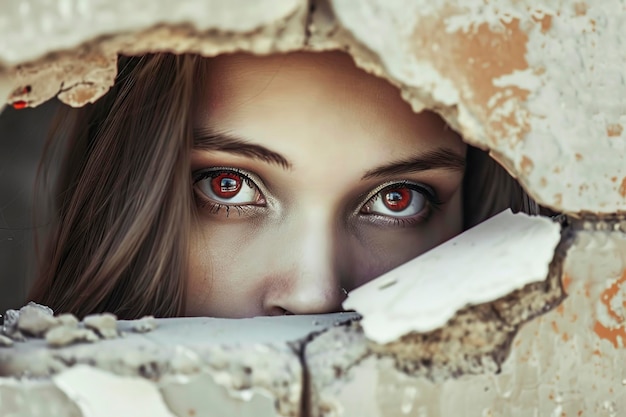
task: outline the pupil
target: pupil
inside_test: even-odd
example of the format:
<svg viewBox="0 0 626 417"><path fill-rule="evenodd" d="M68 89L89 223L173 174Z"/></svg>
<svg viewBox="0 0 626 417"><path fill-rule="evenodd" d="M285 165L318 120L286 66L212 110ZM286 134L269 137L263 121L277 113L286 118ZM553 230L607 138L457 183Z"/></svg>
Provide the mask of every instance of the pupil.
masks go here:
<svg viewBox="0 0 626 417"><path fill-rule="evenodd" d="M388 194L387 199L391 204L396 203L402 200L403 198L403 197L400 193L393 191Z"/></svg>
<svg viewBox="0 0 626 417"><path fill-rule="evenodd" d="M235 191L237 188L237 181L231 178L222 178L221 181L221 188L223 192Z"/></svg>
<svg viewBox="0 0 626 417"><path fill-rule="evenodd" d="M228 199L233 197L239 193L242 183L241 178L235 174L226 172L228 173L223 173L212 179L210 183L213 192L220 198L224 198Z"/></svg>
<svg viewBox="0 0 626 417"><path fill-rule="evenodd" d="M400 189L392 190L385 194L384 203L387 208L393 211L399 212L404 210L410 205L412 198L410 189L405 188Z"/></svg>

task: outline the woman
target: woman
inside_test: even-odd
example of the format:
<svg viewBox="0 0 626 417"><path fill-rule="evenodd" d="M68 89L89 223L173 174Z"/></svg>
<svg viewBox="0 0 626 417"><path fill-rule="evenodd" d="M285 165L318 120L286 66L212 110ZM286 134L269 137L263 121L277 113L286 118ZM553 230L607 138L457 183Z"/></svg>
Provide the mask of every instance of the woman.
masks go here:
<svg viewBox="0 0 626 417"><path fill-rule="evenodd" d="M66 110L66 118L51 143L59 144L64 136L64 158L56 189L54 218L41 261L41 272L30 296L58 311L70 311L80 315L109 310L126 319L152 313L157 316L202 315L225 317L318 313L339 311L346 292L405 262L505 208L529 210L533 206L516 183L481 151L469 147L433 113L414 114L391 84L357 69L348 55L337 52L255 56L243 54L225 55L210 59L162 54L120 60L120 73L113 89L95 104L79 110ZM46 164L54 157L50 148Z"/></svg>

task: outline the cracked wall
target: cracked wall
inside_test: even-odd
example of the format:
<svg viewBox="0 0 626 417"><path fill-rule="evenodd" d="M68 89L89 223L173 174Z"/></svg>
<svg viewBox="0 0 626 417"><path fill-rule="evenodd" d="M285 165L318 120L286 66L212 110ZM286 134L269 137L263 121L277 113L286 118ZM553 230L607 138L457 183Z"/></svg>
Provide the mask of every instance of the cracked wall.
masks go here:
<svg viewBox="0 0 626 417"><path fill-rule="evenodd" d="M161 1L58 1L27 0L0 5L0 94L14 108L34 107L53 97L76 107L98 100L113 83L117 54L139 54L151 51L190 52L210 56L239 49L261 54L289 51L341 49L350 53L360 67L397 85L416 112L426 107L437 111L472 144L488 150L541 203L565 214L561 238L548 278L517 287L474 306L459 305L453 317L442 328L403 335L390 344L374 344L358 323L335 327L330 325L318 336L307 336L318 331L304 326L301 333L275 351L252 339L244 343L246 353L221 356L224 373L198 372L195 379L173 371L170 394L164 394L161 375L136 375L138 381L153 380L168 405L162 412L185 416L223 403L229 413L245 415L262 410L267 415L432 415L618 415L626 406L622 392L626 376L620 364L624 361L625 311L622 286L626 276L626 171L624 130L624 58L621 31L626 19L620 0L591 3L508 1L497 3L479 1L393 2L370 0L271 1L253 7L241 1L181 0L174 12ZM31 379L6 364L16 364L13 347L1 349L0 415L43 415L39 403L56 404L57 415L90 415L74 403L95 393L72 391L74 374L60 366L56 383ZM267 382L279 374L276 365L293 369L283 380L292 391L287 400L254 380L260 391L233 398L224 386L247 383L231 380L246 357L253 358L253 375L260 371ZM92 362L90 348L80 345L61 350L74 358L66 363L100 367L109 373L99 387L132 368L124 355L110 357L110 366ZM152 346L166 368L174 356L193 368L195 351L186 349L188 341L163 349ZM211 357L241 341L225 343L199 341L200 346L214 344ZM441 359L456 343L459 353L453 355L465 368L449 367L449 358ZM49 352L38 341L28 341L24 353ZM472 347L492 360L477 359L470 354ZM147 357L138 344L136 361ZM86 360L75 360L83 350ZM210 333L216 324L204 328Z"/></svg>

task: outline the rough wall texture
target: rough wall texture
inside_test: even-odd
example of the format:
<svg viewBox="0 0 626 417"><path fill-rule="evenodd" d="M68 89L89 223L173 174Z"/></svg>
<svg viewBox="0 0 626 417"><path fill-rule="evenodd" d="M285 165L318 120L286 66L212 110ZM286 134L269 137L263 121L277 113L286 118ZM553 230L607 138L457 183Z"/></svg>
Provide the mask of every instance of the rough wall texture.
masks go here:
<svg viewBox="0 0 626 417"><path fill-rule="evenodd" d="M379 1L321 0L310 3L304 0L274 1L252 5L215 0L185 0L173 5L144 0L132 3L100 0L91 2L27 0L2 4L0 23L0 66L4 67L0 91L10 91L8 101L19 107L37 105L56 94L62 101L79 106L96 99L106 92L115 77L116 53L138 54L149 51L193 52L209 56L228 51L246 50L261 54L291 50L340 48L350 51L359 65L386 78L402 88L404 97L418 110L425 107L438 109L472 144L491 149L493 156L514 173L538 201L559 211L608 213L626 210L626 162L623 155L626 139L622 134L626 118L621 100L626 91L621 69L626 61L620 36L626 20L620 0L607 0L596 3L547 1L539 6L530 0L505 2L463 1Z"/></svg>
<svg viewBox="0 0 626 417"><path fill-rule="evenodd" d="M352 53L358 65L398 85L415 110L434 108L472 144L491 150L492 155L514 174L538 202L568 214L571 224L565 228L568 251L562 254L558 278L474 308L474 319L484 313L485 320L463 322L463 309L447 324L449 329L464 329L478 347L504 330L514 336L507 344L507 353L490 362L464 360L468 368L459 373L433 361L439 351L428 357L403 356L402 347L429 345L441 333L425 333L384 346L370 343L358 325L328 331L307 345L308 386L302 389L306 413L331 416L376 415L487 415L510 416L543 415L620 415L626 407L623 393L626 326L623 287L626 276L626 138L623 132L626 114L622 99L626 94L623 72L626 57L620 36L626 20L622 1L580 2L515 0L495 2L476 0L459 1L313 0L273 1L251 6L243 1L191 0L177 2L176 8L166 1L62 1L26 0L0 4L0 95L16 108L37 105L54 96L76 107L98 99L113 83L117 53L138 54L150 51L194 52L208 56L241 49L261 54L301 49L316 50L339 48ZM483 325L493 319L518 319L524 313L520 306L541 304L554 289L566 291L567 297L557 308L519 327L493 329ZM48 396L48 387L33 387Z"/></svg>
<svg viewBox="0 0 626 417"><path fill-rule="evenodd" d="M312 394L318 407L312 415L321 416L478 416L619 416L626 410L626 398L623 393L626 380L624 345L626 341L624 286L626 279L626 235L619 231L609 231L606 222L599 227L591 222L579 222L573 225L573 237L563 267L563 286L567 296L557 308L525 324L513 339L509 355L496 372L485 370L484 363L476 363L477 372L454 378L439 378L435 375L424 373L416 375L414 371L398 365L391 349L380 349L377 355L370 354L362 347L364 336L360 331L345 332L334 329L307 346L307 361L313 375ZM330 345L340 346L356 354L339 357L327 354ZM481 339L493 333L478 326L470 326L469 330L473 339ZM438 369L432 362L421 361L422 368Z"/></svg>

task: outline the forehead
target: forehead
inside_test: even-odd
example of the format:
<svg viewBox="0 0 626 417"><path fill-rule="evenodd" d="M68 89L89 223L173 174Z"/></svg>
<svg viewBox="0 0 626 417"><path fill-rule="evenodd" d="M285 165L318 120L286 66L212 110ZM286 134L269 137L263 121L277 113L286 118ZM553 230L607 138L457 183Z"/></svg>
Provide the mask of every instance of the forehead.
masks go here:
<svg viewBox="0 0 626 417"><path fill-rule="evenodd" d="M196 127L233 132L247 138L259 140L267 144L289 137L293 143L311 140L317 143L325 142L329 145L359 140L359 146L393 144L386 152L396 157L417 144L423 149L444 146L462 151L464 145L439 117L431 113L415 114L407 103L402 100L398 89L386 81L358 69L348 55L340 52L326 52L320 53L301 52L261 57L244 54L222 55L207 61L204 81L200 85L195 116Z"/></svg>

